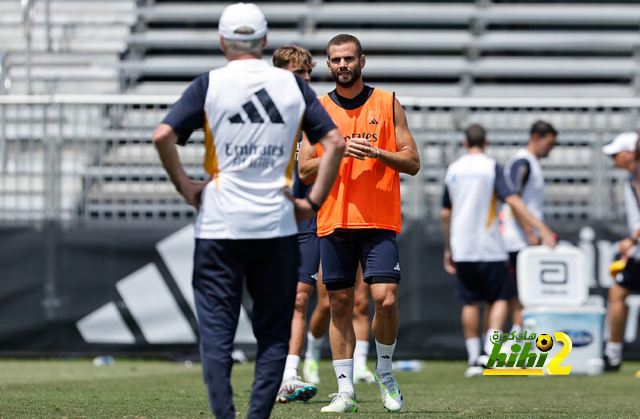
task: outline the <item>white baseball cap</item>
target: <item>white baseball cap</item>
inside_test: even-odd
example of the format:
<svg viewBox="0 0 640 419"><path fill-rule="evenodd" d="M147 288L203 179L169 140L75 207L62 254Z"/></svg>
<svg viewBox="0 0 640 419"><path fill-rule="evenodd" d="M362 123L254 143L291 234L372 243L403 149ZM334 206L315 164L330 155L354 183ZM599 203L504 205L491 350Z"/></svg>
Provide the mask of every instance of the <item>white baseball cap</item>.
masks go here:
<svg viewBox="0 0 640 419"><path fill-rule="evenodd" d="M625 132L618 135L611 143L606 145L602 147L602 152L607 155L612 156L622 151L635 151L639 136L638 132Z"/></svg>
<svg viewBox="0 0 640 419"><path fill-rule="evenodd" d="M263 38L267 34L268 28L266 18L260 9L254 3L238 3L229 6L224 9L219 21L218 32L223 38L228 40L247 41ZM236 34L236 30L244 27L249 27L255 31L251 34Z"/></svg>

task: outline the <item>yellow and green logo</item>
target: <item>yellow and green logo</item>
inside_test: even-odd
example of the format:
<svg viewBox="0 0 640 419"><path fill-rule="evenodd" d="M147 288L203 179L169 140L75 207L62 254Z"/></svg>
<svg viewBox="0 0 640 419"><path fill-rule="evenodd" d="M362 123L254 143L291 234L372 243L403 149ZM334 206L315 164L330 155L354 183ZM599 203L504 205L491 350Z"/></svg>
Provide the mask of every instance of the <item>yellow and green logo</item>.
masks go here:
<svg viewBox="0 0 640 419"><path fill-rule="evenodd" d="M566 333L556 331L553 335L555 341L563 343L562 349L547 363L546 368L543 368L547 360L548 354L554 344L554 340L550 334L541 334L536 336L535 332L529 336L526 331L517 336L513 333L501 334L496 332L489 338L494 347L482 375L546 375L568 375L573 367L559 364L568 356L572 349L572 341ZM511 353L507 357L507 353L502 352L502 346L510 340L516 340L510 347ZM535 340L536 349L543 353L530 352Z"/></svg>

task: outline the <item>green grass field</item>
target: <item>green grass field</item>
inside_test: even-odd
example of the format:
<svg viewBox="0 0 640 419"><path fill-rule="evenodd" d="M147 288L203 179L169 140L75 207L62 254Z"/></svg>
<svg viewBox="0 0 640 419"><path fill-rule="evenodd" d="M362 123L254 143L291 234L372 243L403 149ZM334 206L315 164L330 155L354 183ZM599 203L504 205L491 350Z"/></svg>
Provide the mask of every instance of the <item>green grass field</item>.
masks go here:
<svg viewBox="0 0 640 419"><path fill-rule="evenodd" d="M465 363L429 361L423 373L401 373L397 377L405 398L405 407L401 413L389 414L381 405L377 385L356 385L360 417L443 418L466 417L516 418L637 418L640 414L640 379L634 377L634 372L640 368L640 362L626 362L620 372L596 377L577 376L555 377L488 377L464 378ZM0 365L0 418L195 418L210 417L199 364L189 368L182 364L158 361L116 360L115 366L94 367L90 360L68 360L43 361L1 360ZM320 407L329 401L328 394L335 391L335 377L328 361L321 364L322 383L317 396L307 403L276 405L272 418L320 418ZM234 366L233 381L236 408L240 418L246 417L253 371L253 364Z"/></svg>

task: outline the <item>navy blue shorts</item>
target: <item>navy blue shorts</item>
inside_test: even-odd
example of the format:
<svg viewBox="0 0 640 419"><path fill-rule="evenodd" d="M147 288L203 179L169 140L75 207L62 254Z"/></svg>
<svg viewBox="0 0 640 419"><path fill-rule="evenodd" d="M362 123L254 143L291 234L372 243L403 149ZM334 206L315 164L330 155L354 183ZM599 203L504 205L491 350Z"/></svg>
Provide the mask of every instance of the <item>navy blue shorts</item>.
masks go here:
<svg viewBox="0 0 640 419"><path fill-rule="evenodd" d="M395 232L390 230L374 229L338 229L331 234L320 238L321 258L322 262L323 282L329 291L344 289L354 286L359 262L362 266L364 281L369 284L382 283L399 283L401 277L399 255Z"/></svg>
<svg viewBox="0 0 640 419"><path fill-rule="evenodd" d="M629 259L625 267L621 273L621 279L617 284L629 290L640 294L640 261L633 259Z"/></svg>
<svg viewBox="0 0 640 419"><path fill-rule="evenodd" d="M298 242L300 254L299 281L311 285L315 286L318 277L318 273L320 262L320 247L319 238L316 233L306 232L302 232L298 234Z"/></svg>
<svg viewBox="0 0 640 419"><path fill-rule="evenodd" d="M514 296L514 292L510 278L507 262L456 262L457 273L456 296L456 301L461 304L472 304L479 301L491 303L500 300L508 300Z"/></svg>
<svg viewBox="0 0 640 419"><path fill-rule="evenodd" d="M515 251L517 252L509 252L509 270L513 288L514 292L514 296L518 296L517 279L517 257L519 252Z"/></svg>

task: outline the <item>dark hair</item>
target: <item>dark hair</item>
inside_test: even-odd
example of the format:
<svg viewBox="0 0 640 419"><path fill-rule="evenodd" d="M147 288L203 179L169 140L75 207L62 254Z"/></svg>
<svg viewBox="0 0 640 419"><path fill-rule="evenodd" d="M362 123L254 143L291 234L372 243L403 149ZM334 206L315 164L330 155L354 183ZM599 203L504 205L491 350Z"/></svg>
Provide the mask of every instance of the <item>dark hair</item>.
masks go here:
<svg viewBox="0 0 640 419"><path fill-rule="evenodd" d="M355 36L347 34L339 34L332 38L327 45L327 57L330 58L329 54L329 50L330 46L336 46L343 45L349 43L354 43L356 47L356 54L359 59L363 54L363 50L360 41Z"/></svg>
<svg viewBox="0 0 640 419"><path fill-rule="evenodd" d="M481 125L477 124L473 124L467 128L465 132L466 140L469 148L476 147L484 148L486 140L486 133L484 129Z"/></svg>
<svg viewBox="0 0 640 419"><path fill-rule="evenodd" d="M295 45L286 45L279 48L274 52L272 60L275 67L282 68L286 68L291 64L301 69L308 69L310 70L314 68L316 64L311 55L306 49Z"/></svg>
<svg viewBox="0 0 640 419"><path fill-rule="evenodd" d="M531 128L530 133L532 135L536 134L540 137L544 137L550 134L557 137L557 132L555 128L549 123L544 121L539 120L534 123Z"/></svg>

